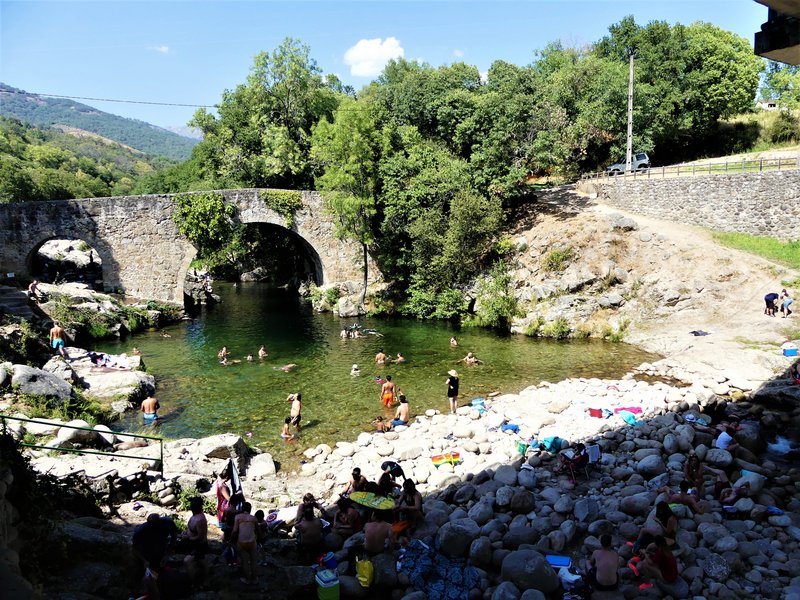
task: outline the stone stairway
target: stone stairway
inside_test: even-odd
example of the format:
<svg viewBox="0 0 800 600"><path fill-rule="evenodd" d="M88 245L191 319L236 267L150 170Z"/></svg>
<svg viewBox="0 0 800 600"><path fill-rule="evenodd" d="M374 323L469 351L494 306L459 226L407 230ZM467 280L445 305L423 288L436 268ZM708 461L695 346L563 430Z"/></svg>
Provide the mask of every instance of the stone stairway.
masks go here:
<svg viewBox="0 0 800 600"><path fill-rule="evenodd" d="M7 286L0 286L0 310L23 318L29 321L33 322L47 317L40 311L33 308L32 303L28 300L26 291L18 288Z"/></svg>

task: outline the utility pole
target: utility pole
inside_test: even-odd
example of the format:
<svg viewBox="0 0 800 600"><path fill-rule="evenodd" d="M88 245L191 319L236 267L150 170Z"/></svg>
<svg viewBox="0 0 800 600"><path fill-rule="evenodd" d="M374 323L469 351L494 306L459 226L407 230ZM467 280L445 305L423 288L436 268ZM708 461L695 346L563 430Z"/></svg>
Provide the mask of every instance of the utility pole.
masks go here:
<svg viewBox="0 0 800 600"><path fill-rule="evenodd" d="M633 136L633 102L634 80L634 53L632 48L629 48L629 76L628 99L627 143L626 148L626 172L632 172L632 158Z"/></svg>

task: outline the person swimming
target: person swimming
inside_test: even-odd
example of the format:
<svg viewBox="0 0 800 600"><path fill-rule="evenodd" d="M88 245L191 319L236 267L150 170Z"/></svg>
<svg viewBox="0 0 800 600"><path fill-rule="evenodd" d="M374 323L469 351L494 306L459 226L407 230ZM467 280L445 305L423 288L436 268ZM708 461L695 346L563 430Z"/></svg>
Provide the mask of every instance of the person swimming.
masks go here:
<svg viewBox="0 0 800 600"><path fill-rule="evenodd" d="M350 375L353 376L359 376L361 373L360 369L358 365L359 364L353 364L351 370Z"/></svg>

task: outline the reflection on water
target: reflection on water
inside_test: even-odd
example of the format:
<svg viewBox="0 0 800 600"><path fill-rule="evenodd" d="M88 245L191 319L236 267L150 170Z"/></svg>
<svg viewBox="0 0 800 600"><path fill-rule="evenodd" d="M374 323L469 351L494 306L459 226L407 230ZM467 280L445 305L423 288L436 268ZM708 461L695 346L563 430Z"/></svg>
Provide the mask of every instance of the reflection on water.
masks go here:
<svg viewBox="0 0 800 600"><path fill-rule="evenodd" d="M274 290L260 284L215 284L215 291L223 297L223 304L209 308L197 319L169 328L167 339L157 332L141 334L122 342L104 344L101 350L116 353L128 351L135 345L140 349L149 372L155 375L163 419L158 433L172 438L206 436L228 431L249 437L249 441L283 459L317 443L354 439L360 431L371 430L370 423L379 414L394 415L381 407L377 377L391 374L416 415L431 407L446 410L446 371L456 368L461 376L461 403L497 391L514 393L543 380L555 381L570 377L619 377L642 362L655 360L654 356L629 345L584 340L555 342L518 336L502 337L481 329L456 329L449 324L403 319L361 319L359 323L384 335L341 341L339 331L355 321L311 312L310 305L280 290ZM285 444L279 436L284 418L289 414L288 394L299 391L303 394L303 430L298 444ZM382 347L390 357L402 351L408 362L377 367L373 357ZM235 363L225 366L218 364L217 351L226 344ZM461 361L468 351L474 351L484 364L468 367ZM131 415L120 425L128 430L140 428L139 415ZM269 356L264 362L257 360L258 347L265 343ZM362 376L353 377L349 374L353 364L360 364ZM280 365L296 363L298 368L288 373L279 369ZM453 349L448 341L455 334L460 345ZM245 360L247 353L257 357L251 364Z"/></svg>

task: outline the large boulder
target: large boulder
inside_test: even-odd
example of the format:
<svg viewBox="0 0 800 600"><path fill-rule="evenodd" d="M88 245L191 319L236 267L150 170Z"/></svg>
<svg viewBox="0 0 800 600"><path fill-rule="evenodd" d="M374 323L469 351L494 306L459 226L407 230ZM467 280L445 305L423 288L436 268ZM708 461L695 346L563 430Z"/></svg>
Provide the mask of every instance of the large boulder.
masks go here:
<svg viewBox="0 0 800 600"><path fill-rule="evenodd" d="M76 381L77 378L75 373L69 363L59 356L55 356L42 366L42 370L55 375L71 384Z"/></svg>
<svg viewBox="0 0 800 600"><path fill-rule="evenodd" d="M659 453L658 455L647 456L638 462L635 470L646 479L651 479L666 472L666 467Z"/></svg>
<svg viewBox="0 0 800 600"><path fill-rule="evenodd" d="M705 462L714 467L723 469L729 467L733 461L733 456L726 450L716 448L712 448L706 453Z"/></svg>
<svg viewBox="0 0 800 600"><path fill-rule="evenodd" d="M510 504L511 511L515 514L527 514L535 509L535 500L533 494L526 489L517 489L513 494Z"/></svg>
<svg viewBox="0 0 800 600"><path fill-rule="evenodd" d="M272 455L268 453L262 453L252 458L246 472L247 477L251 480L258 480L263 478L275 476L276 474L276 467Z"/></svg>
<svg viewBox="0 0 800 600"><path fill-rule="evenodd" d="M244 463L246 458L250 455L252 451L241 437L237 435L228 433L202 438L197 441L197 449L198 453L207 458L214 459L223 459L234 458L237 462L237 467L240 471L244 471Z"/></svg>
<svg viewBox="0 0 800 600"><path fill-rule="evenodd" d="M459 558L466 557L474 540L478 538L480 534L480 527L476 522L469 518L462 518L447 523L440 528L436 538L437 546L442 553L453 558Z"/></svg>
<svg viewBox="0 0 800 600"><path fill-rule="evenodd" d="M36 368L25 365L13 365L13 375L10 383L18 389L19 393L52 399L59 406L71 398L73 394L73 390L70 384L60 377Z"/></svg>
<svg viewBox="0 0 800 600"><path fill-rule="evenodd" d="M524 590L535 589L547 594L554 592L559 586L558 576L542 554L532 549L524 549L511 552L503 559L501 569L501 578L512 583L519 589Z"/></svg>
<svg viewBox="0 0 800 600"><path fill-rule="evenodd" d="M622 498L620 502L620 510L625 513L632 516L646 516L650 510L652 500L651 493L643 492L634 495Z"/></svg>
<svg viewBox="0 0 800 600"><path fill-rule="evenodd" d="M67 422L64 426L60 427L56 436L56 444L67 442L85 445L94 443L98 440L99 435L96 431L92 430L89 424L83 420L78 419ZM73 429L73 427L79 427L84 429Z"/></svg>

